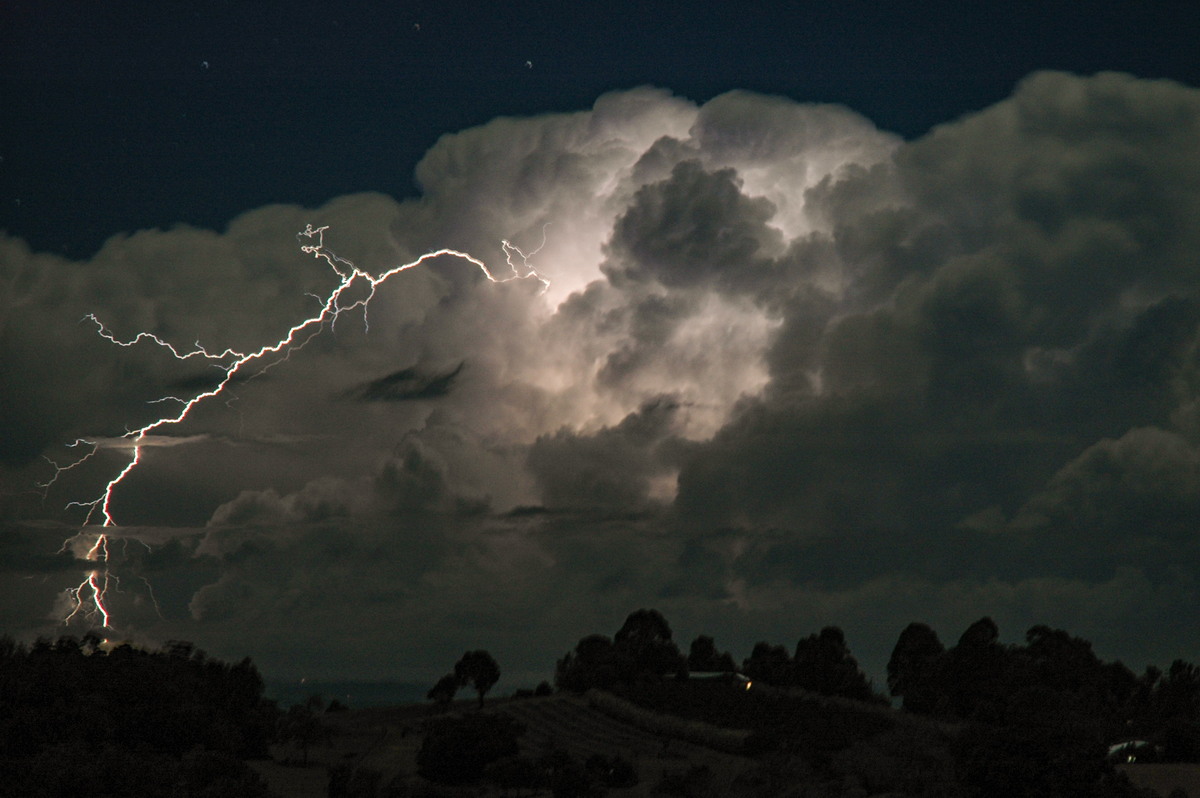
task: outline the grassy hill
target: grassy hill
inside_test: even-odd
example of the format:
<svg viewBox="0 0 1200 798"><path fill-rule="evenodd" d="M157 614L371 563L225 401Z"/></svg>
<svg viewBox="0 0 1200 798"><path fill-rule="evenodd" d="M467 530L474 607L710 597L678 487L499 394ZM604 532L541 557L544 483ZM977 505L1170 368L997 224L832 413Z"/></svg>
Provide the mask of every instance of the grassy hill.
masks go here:
<svg viewBox="0 0 1200 798"><path fill-rule="evenodd" d="M484 711L507 713L526 727L520 739L521 753L534 759L555 751L564 751L581 762L594 754L623 757L636 767L640 784L629 790L613 790L609 795L648 796L665 774L707 766L716 773L716 779L726 784L754 765L754 761L644 729L627 721L610 716L582 697L560 694L551 697L489 700ZM325 798L329 766L348 765L355 770L375 773L378 784L406 783L408 792L397 790L397 795L458 794L453 788L428 786L417 774L417 754L421 746L423 724L441 715L428 706L411 705L406 707L355 709L321 716L328 733L308 749L308 766L301 766L302 750L295 744L274 746L271 761L252 763L277 795L292 798ZM457 703L449 714L475 713L473 702ZM479 795L478 789L468 788L460 794Z"/></svg>
<svg viewBox="0 0 1200 798"><path fill-rule="evenodd" d="M714 691L658 690L663 702L676 702L676 713L659 711L602 693L488 701L484 711L509 714L526 728L520 739L521 755L535 759L560 750L581 762L596 754L624 759L633 765L639 780L635 787L610 791L610 796L774 794L783 783L819 785L863 789L868 795L907 787L906 794L921 795L927 786L951 778L945 730L876 705L803 696L728 693L734 700L722 705ZM298 766L303 754L294 744L273 749L274 761L255 766L279 796L325 796L329 766L346 765L377 785L395 785L395 795L480 794L477 788L465 792L429 785L416 774L424 724L436 716L431 707L350 710L322 716L329 733L308 749L309 766ZM710 700L709 710L741 704L757 717L757 729L735 729L686 717ZM805 735L777 738L769 745L754 736L766 728L791 725L808 729ZM476 713L470 702L454 705L449 714ZM730 740L741 740L744 751L735 753Z"/></svg>
<svg viewBox="0 0 1200 798"><path fill-rule="evenodd" d="M607 683L538 697L528 689L509 699L376 707L310 700L281 711L262 697L263 683L250 660L227 665L178 640L159 650L104 646L99 636L22 644L0 637L0 771L17 777L0 781L0 795L74 795L91 790L113 795L266 796L268 788L280 798L548 794L559 796L642 795L687 797L741 796L989 798L994 795L1069 798L1152 798L1152 791L1177 798L1180 789L1200 798L1200 768L1194 765L1200 747L1200 669L1179 660L1165 673L1149 667L1142 677L1093 657L1086 642L1040 627L1030 630L1028 646L960 645L905 667L902 696L933 709L899 712L871 690L821 695L802 687L804 657L790 658L781 647L756 646L763 671L782 678L768 685L741 678L663 678L637 663L667 651L665 637L587 638L559 663L558 674L570 681ZM1115 769L1105 757L1112 739L1145 731L1150 735L1137 764ZM663 626L651 613L646 628Z"/></svg>
<svg viewBox="0 0 1200 798"><path fill-rule="evenodd" d="M877 704L836 699L796 691L718 692L667 683L618 696L598 692L488 701L483 712L507 714L525 727L519 741L521 756L536 760L558 750L581 762L595 755L623 758L634 767L639 781L634 787L610 790L610 796L747 796L797 794L813 796L960 796L952 747L961 727L924 719ZM301 766L302 752L295 744L274 746L272 760L253 764L280 798L325 798L331 767L344 767L350 775L351 795L410 796L502 795L502 791L485 783L456 787L433 784L418 776L418 756L427 724L437 719L478 713L474 702L465 700L440 713L428 705L356 709L321 716L327 732L308 749L308 766ZM1200 797L1200 765L1133 765L1120 768L1136 784L1165 796L1178 786ZM730 740L740 740L745 747L741 754L731 751Z"/></svg>

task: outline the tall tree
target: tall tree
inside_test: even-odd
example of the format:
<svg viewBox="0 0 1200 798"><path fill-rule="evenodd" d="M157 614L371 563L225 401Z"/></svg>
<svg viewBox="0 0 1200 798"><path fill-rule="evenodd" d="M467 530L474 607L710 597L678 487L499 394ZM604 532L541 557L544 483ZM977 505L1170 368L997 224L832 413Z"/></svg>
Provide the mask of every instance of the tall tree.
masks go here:
<svg viewBox="0 0 1200 798"><path fill-rule="evenodd" d="M1012 682L1013 673L1011 652L999 642L999 629L991 617L984 617L972 624L961 636L956 646L946 652L944 678L945 688L954 711L959 717L968 718L979 713L989 717L994 715L1016 687Z"/></svg>
<svg viewBox="0 0 1200 798"><path fill-rule="evenodd" d="M673 641L671 628L661 613L653 609L639 609L629 615L614 637L614 646L619 662L623 667L622 677L630 680L641 675L659 676L683 670L687 662Z"/></svg>
<svg viewBox="0 0 1200 798"><path fill-rule="evenodd" d="M454 666L454 674L461 686L471 685L477 692L480 707L483 706L485 693L498 681L500 674L500 669L494 658L485 650L467 651Z"/></svg>
<svg viewBox="0 0 1200 798"><path fill-rule="evenodd" d="M841 629L835 626L827 626L818 633L802 639L798 642L793 660L793 677L795 685L826 695L834 695L866 701L877 699L868 679L851 653Z"/></svg>
<svg viewBox="0 0 1200 798"><path fill-rule="evenodd" d="M458 676L454 674L447 674L440 678L436 684L429 690L426 697L430 700L434 701L439 706L444 708L450 704L461 685Z"/></svg>
<svg viewBox="0 0 1200 798"><path fill-rule="evenodd" d="M577 644L573 652L569 652L557 662L555 678L556 685L561 689L583 692L591 688L608 689L618 680L613 640L605 636L594 634L582 638Z"/></svg>
<svg viewBox="0 0 1200 798"><path fill-rule="evenodd" d="M938 683L938 675L945 649L936 632L924 623L912 622L903 630L894 648L887 666L887 679L890 695L902 698L902 706L905 710L922 713L931 713L935 711L941 689Z"/></svg>
<svg viewBox="0 0 1200 798"><path fill-rule="evenodd" d="M626 642L649 645L659 643L670 642L672 638L672 632L668 623L660 612L654 609L648 609L642 608L628 615L620 630L616 634L614 640L618 643Z"/></svg>
<svg viewBox="0 0 1200 798"><path fill-rule="evenodd" d="M791 685L793 678L793 663L784 646L771 644L765 641L759 641L753 648L750 657L744 660L742 668L743 673L754 681L779 686Z"/></svg>
<svg viewBox="0 0 1200 798"><path fill-rule="evenodd" d="M716 647L714 638L706 635L700 635L691 643L687 663L689 670L696 671L715 671L734 672L736 668L730 652L719 652Z"/></svg>

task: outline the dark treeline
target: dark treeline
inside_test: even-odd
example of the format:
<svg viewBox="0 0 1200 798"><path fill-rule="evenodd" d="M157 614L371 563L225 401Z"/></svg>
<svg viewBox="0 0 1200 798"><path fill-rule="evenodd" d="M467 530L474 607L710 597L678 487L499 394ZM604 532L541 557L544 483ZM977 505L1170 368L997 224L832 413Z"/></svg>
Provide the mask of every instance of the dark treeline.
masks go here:
<svg viewBox="0 0 1200 798"><path fill-rule="evenodd" d="M276 732L277 710L263 699L263 681L249 658L232 665L213 659L186 642L171 642L161 650L147 651L124 644L107 650L99 637L91 633L83 638L38 639L31 647L0 637L0 774L0 796L64 795L253 797L268 795L265 786L242 759L267 756L267 743Z"/></svg>
<svg viewBox="0 0 1200 798"><path fill-rule="evenodd" d="M914 622L901 632L888 665L888 690L905 711L955 723L972 722L999 727L1039 724L1043 716L1057 727L1076 726L1105 746L1133 740L1145 741L1139 758L1179 762L1200 762L1200 667L1178 659L1165 671L1151 665L1139 676L1122 663L1099 660L1088 641L1040 624L1027 631L1024 645L1002 645L996 624L986 616L964 631L955 645L947 649L930 626ZM841 629L832 625L800 639L792 652L782 645L759 641L740 665L708 635L697 636L685 657L673 640L670 625L658 610L642 609L630 614L614 636L587 634L556 664L556 686L577 693L593 688L622 691L631 686L686 678L690 672L739 672L756 684L878 703L887 702L867 678L852 654Z"/></svg>
<svg viewBox="0 0 1200 798"><path fill-rule="evenodd" d="M669 625L658 611L642 609L630 615L615 636L587 635L556 664L557 687L578 692L594 688L612 691L647 708L719 726L750 730L749 749L763 762L760 778L831 784L874 778L871 789L909 795L982 796L1130 797L1146 795L1115 769L1114 762L1135 752L1138 761L1200 762L1200 668L1178 659L1165 672L1151 665L1139 676L1121 663L1100 661L1089 642L1045 625L1030 628L1022 645L1001 644L997 626L989 617L972 624L949 649L929 626L915 622L902 631L888 665L888 690L901 701L901 713L891 712L857 664L840 629L830 626L799 640L794 650L767 642L758 642L739 668L756 689L731 690L718 681L695 679L696 672L735 671L735 659L704 634L694 640L685 658L673 641ZM856 700L836 705L814 695ZM773 794L765 782L758 782L763 794ZM1118 758L1109 749L1125 744ZM906 715L914 721L897 726Z"/></svg>
<svg viewBox="0 0 1200 798"><path fill-rule="evenodd" d="M630 614L613 636L587 634L556 665L556 685L566 691L609 690L660 723L651 732L671 739L683 718L695 742L725 751L733 738L753 764L728 785L702 767L662 776L657 795L819 796L888 794L945 798L1014 797L1145 798L1114 765L1113 745L1143 761L1200 762L1200 669L1180 659L1164 671L1151 666L1139 675L1120 663L1098 659L1089 642L1043 625L1029 629L1022 644L1001 644L997 625L986 617L972 625L948 648L930 626L914 622L901 632L888 665L888 691L902 706L894 711L861 671L840 628L830 626L798 639L794 648L760 641L740 664L709 635L698 635L684 655L661 612L645 608ZM323 738L320 699L283 714L263 696L263 681L249 658L229 665L181 641L156 650L109 645L91 634L25 644L0 639L0 797L42 795L266 797L267 788L243 760L268 755L268 743L287 739L299 745L305 765L309 746ZM522 724L485 710L484 698L500 676L499 666L487 651L468 651L429 694L444 711L424 722L417 769L427 780L459 785L485 780L501 790L549 790L555 795L596 795L637 782L637 769L622 757L521 754ZM332 768L329 795L376 795L352 767ZM451 707L454 692L469 686L478 696L475 708Z"/></svg>
<svg viewBox="0 0 1200 798"><path fill-rule="evenodd" d="M657 610L641 609L629 615L613 638L598 634L586 636L556 664L556 683L559 688L579 692L592 688L610 689L618 685L629 685L670 675L685 678L689 672L735 672L739 670L729 652L719 651L712 636L700 635L691 644L688 656L684 657L673 641L669 624ZM887 700L877 693L851 653L841 628L831 626L798 641L793 655L783 646L759 641L739 671L753 682L779 687L795 687L822 694L883 703Z"/></svg>
<svg viewBox="0 0 1200 798"><path fill-rule="evenodd" d="M1139 677L1120 662L1103 662L1093 653L1091 643L1061 630L1038 625L1027 631L1024 645L1001 645L997 625L988 617L970 625L953 648L945 649L934 630L924 624L912 623L901 634L888 665L888 687L906 711L997 725L1032 723L1044 716L1090 729L1099 739L1111 743L1137 739L1149 743L1141 755L1167 761L1200 761L1200 668L1178 659L1164 672L1150 665Z"/></svg>
<svg viewBox="0 0 1200 798"><path fill-rule="evenodd" d="M997 626L989 617L970 625L953 648L944 648L936 633L925 624L911 623L901 634L888 665L889 689L906 711L966 722L965 730L956 743L960 770L969 785L1005 783L1017 794L1029 793L1034 779L1051 794L1066 794L1069 785L1095 783L1104 773L1104 758L1112 746L1121 745L1139 761L1200 762L1200 668L1177 659L1165 673L1151 665L1139 677L1120 662L1104 662L1095 655L1089 642L1061 630L1039 625L1027 631L1025 645L1001 645Z"/></svg>

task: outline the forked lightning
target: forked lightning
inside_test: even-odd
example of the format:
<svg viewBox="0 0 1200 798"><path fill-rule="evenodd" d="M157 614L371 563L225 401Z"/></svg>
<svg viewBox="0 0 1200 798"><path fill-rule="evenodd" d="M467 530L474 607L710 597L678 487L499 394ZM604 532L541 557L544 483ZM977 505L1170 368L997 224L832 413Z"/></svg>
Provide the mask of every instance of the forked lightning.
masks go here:
<svg viewBox="0 0 1200 798"><path fill-rule="evenodd" d="M117 527L111 511L111 500L116 489L142 462L143 449L153 444L155 433L186 420L193 409L205 401L222 394L245 367L257 365L267 369L303 347L343 313L362 308L364 326L369 326L367 311L378 287L392 276L442 256L461 259L477 266L490 281L498 283L531 278L540 281L543 293L550 283L528 263L541 247L527 254L506 240L501 242L510 274L497 278L484 262L467 253L445 248L429 252L409 262L374 276L326 248L323 235L328 228L309 225L297 235L302 251L325 261L340 280L324 300L318 312L292 326L280 340L247 353L228 348L219 352L210 352L197 341L190 349L181 348L145 331L126 341L116 338L93 313L84 318L95 325L100 335L118 346L131 347L146 340L166 350L177 360L197 358L210 361L224 372L217 385L188 399L172 396L162 397L153 403L171 403L179 409L141 427L129 430L114 442L80 439L69 446L91 446L86 454L66 466L52 462L56 473L40 487L47 490L63 472L76 468L93 457L102 448L129 448L131 453L127 464L106 484L102 493L91 501L72 501L68 506L88 507L81 532L64 542L64 550L72 543L94 537L83 559L97 564L78 586L67 591L73 606L64 623L80 615L111 628L111 615L105 600L111 583L117 581L108 568L110 530ZM343 304L343 297L360 287L366 290L362 298ZM88 530L98 512L100 531Z"/></svg>

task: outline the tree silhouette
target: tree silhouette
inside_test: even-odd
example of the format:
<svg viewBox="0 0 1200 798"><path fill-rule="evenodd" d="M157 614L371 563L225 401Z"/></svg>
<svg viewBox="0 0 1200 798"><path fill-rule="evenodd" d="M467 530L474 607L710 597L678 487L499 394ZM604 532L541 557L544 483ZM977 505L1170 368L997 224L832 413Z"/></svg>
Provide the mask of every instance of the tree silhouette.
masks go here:
<svg viewBox="0 0 1200 798"><path fill-rule="evenodd" d="M557 662L555 680L558 688L580 692L596 687L606 689L620 683L628 684L643 680L657 680L666 675L684 672L688 664L673 641L670 626L658 610L640 609L629 615L613 639L596 634L581 638L574 649Z"/></svg>
<svg viewBox="0 0 1200 798"><path fill-rule="evenodd" d="M41 638L29 646L0 635L0 774L0 795L135 795L151 797L182 795L266 795L266 786L239 759L266 755L268 742L275 733L278 710L262 698L263 682L249 659L233 665L208 657L187 643L172 643L160 651L121 645L107 653L98 634L89 633L80 641L73 637Z"/></svg>
<svg viewBox="0 0 1200 798"><path fill-rule="evenodd" d="M661 613L653 609L639 609L629 615L614 637L614 644L622 677L629 680L641 675L658 676L681 671L686 668L686 661L672 640L672 633L669 625Z"/></svg>
<svg viewBox="0 0 1200 798"><path fill-rule="evenodd" d="M613 640L605 636L593 634L579 640L574 650L568 653L556 663L555 682L560 689L582 692L594 687L606 689L615 684L618 678Z"/></svg>
<svg viewBox="0 0 1200 798"><path fill-rule="evenodd" d="M478 693L479 707L483 706L485 695L498 680L500 676L500 669L494 658L485 650L467 651L454 666L454 674L460 686L471 685Z"/></svg>
<svg viewBox="0 0 1200 798"><path fill-rule="evenodd" d="M944 677L945 688L954 711L959 717L969 718L978 713L994 715L1014 689L1012 682L1013 673L1011 652L998 642L1000 632L991 617L984 617L972 624L961 636L956 646L946 652Z"/></svg>
<svg viewBox="0 0 1200 798"><path fill-rule="evenodd" d="M687 663L689 670L696 671L718 671L731 672L737 670L730 652L720 652L716 649L714 638L706 635L700 635L691 643Z"/></svg>
<svg viewBox="0 0 1200 798"><path fill-rule="evenodd" d="M793 662L793 679L797 686L826 695L834 695L863 700L877 700L869 681L850 652L842 630L834 625L824 628L817 634L802 639L798 642Z"/></svg>
<svg viewBox="0 0 1200 798"><path fill-rule="evenodd" d="M1191 663L1176 659L1170 666L1165 677L1160 678L1156 686L1156 700L1161 714L1167 718L1183 717L1191 719L1200 718L1200 668Z"/></svg>
<svg viewBox="0 0 1200 798"><path fill-rule="evenodd" d="M648 645L670 642L672 638L672 632L668 623L658 610L642 608L628 615L621 628L616 634L613 640L618 643L627 642Z"/></svg>
<svg viewBox="0 0 1200 798"><path fill-rule="evenodd" d="M460 681L457 675L453 674L447 674L440 678L436 684L426 693L426 698L433 701L439 706L444 708L450 704L460 686Z"/></svg>
<svg viewBox="0 0 1200 798"><path fill-rule="evenodd" d="M909 711L932 714L936 709L941 688L938 679L941 662L945 649L936 632L924 623L912 622L903 630L894 648L887 666L887 681L890 694L902 698L902 708Z"/></svg>
<svg viewBox="0 0 1200 798"><path fill-rule="evenodd" d="M791 683L793 676L793 663L786 650L782 645L773 645L765 641L756 643L749 658L743 661L743 673L754 681L779 686L785 686Z"/></svg>

